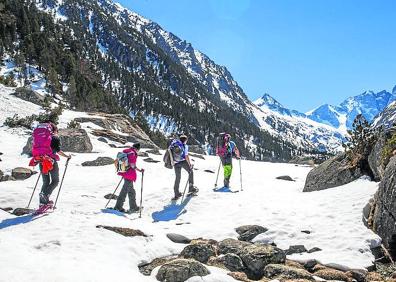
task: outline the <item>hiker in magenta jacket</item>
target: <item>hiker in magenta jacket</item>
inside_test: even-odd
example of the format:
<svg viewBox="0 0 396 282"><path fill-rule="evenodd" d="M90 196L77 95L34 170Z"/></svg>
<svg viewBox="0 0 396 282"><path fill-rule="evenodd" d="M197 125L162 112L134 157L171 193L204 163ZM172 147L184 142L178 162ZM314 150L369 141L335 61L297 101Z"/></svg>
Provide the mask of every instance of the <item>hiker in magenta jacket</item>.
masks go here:
<svg viewBox="0 0 396 282"><path fill-rule="evenodd" d="M123 150L123 152L128 154L128 161L131 167L125 172L119 172L118 175L122 176L124 180L124 183L114 208L115 209L122 212L126 212L123 206L126 196L128 194L130 208L128 212L130 213L139 211L139 208L136 203L136 193L133 186L133 182L135 182L137 178L136 171L144 172L144 169L140 169L136 167L136 163L138 155L138 151L140 150L140 144L136 143L130 148Z"/></svg>

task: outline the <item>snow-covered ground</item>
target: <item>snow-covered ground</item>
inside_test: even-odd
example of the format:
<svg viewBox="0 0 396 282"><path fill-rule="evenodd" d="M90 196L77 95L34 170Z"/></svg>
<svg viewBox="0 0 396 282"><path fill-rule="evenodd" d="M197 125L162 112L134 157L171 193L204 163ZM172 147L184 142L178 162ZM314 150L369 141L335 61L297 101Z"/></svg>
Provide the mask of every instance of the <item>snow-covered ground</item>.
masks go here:
<svg viewBox="0 0 396 282"><path fill-rule="evenodd" d="M135 215L121 216L102 211L107 201L103 196L112 192L119 180L112 166L96 167L82 167L81 162L103 156L114 157L120 149L112 148L90 135L94 148L92 153L74 155L70 162L56 211L49 215L31 221L29 217L16 217L0 210L0 281L103 281L127 279L131 281L156 281L154 276L146 277L139 273L138 264L162 256L179 253L185 246L173 243L166 238L166 233L177 233L193 238L203 237L219 240L230 237L237 238L234 228L247 224L258 224L266 227L270 230L257 237L256 241L274 241L280 248L287 249L289 245L304 244L307 248L318 247L323 250L310 254L294 255L289 258L298 259L314 258L324 263L334 263L353 268L362 268L371 264L373 258L369 247L379 244L379 238L362 224L362 209L377 189L377 183L362 179L341 187L317 192L302 193L305 179L311 167L249 161L242 161L243 191L238 193L217 193L212 191L216 175L203 171L208 169L216 172L219 162L217 158L205 156L205 160L195 158L195 183L200 189L199 197L194 197L184 206L177 207L187 211L179 216L159 216L160 221L153 223L153 213L164 211L173 195L174 172L163 167L162 163L147 163L138 158L138 167L145 167L143 202L144 208L142 218ZM14 167L28 165L28 157L20 155L29 133L19 129L12 129L2 126L0 130L0 150L3 154L0 169L7 172ZM0 207L26 207L37 176L24 181L0 182ZM37 112L40 108L10 95L12 89L0 86L0 124L15 113L26 115ZM110 231L96 228L98 224L139 229L151 236L145 238L141 237L127 238ZM211 275L202 278L194 277L188 281L235 281L223 270L210 267ZM87 114L65 111L61 119L61 127L73 118ZM238 161L236 162L231 184L236 191L240 188ZM291 182L274 179L280 175L289 175L297 181ZM138 202L140 198L140 175L135 185ZM187 175L184 171L180 188L183 190ZM63 175L65 160L61 159L60 170ZM37 192L33 200L33 207L38 205ZM149 155L154 159L161 160L162 156ZM303 230L310 230L310 234L302 233Z"/></svg>

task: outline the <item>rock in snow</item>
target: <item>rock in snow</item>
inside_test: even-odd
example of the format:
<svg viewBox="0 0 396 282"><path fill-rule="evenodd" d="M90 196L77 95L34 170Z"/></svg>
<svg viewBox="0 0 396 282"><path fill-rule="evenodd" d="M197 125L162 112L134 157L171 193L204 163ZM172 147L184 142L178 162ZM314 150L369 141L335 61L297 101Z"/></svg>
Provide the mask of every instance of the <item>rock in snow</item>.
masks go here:
<svg viewBox="0 0 396 282"><path fill-rule="evenodd" d="M199 262L194 260L188 259L176 259L161 266L156 276L159 281L168 282L182 282L187 280L192 277L197 276L205 276L210 274L209 270L205 266Z"/></svg>

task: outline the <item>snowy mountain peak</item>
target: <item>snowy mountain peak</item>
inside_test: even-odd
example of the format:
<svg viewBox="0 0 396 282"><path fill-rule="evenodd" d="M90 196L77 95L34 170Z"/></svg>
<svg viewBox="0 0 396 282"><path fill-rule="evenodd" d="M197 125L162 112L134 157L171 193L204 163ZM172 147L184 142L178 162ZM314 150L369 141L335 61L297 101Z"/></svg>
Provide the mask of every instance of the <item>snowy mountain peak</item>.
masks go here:
<svg viewBox="0 0 396 282"><path fill-rule="evenodd" d="M396 96L396 85L395 85L392 91L392 94Z"/></svg>
<svg viewBox="0 0 396 282"><path fill-rule="evenodd" d="M263 96L255 101L254 102L258 107L262 107L260 106L266 105L270 107L272 106L275 107L283 107L283 105L281 104L275 99L267 93L266 92Z"/></svg>

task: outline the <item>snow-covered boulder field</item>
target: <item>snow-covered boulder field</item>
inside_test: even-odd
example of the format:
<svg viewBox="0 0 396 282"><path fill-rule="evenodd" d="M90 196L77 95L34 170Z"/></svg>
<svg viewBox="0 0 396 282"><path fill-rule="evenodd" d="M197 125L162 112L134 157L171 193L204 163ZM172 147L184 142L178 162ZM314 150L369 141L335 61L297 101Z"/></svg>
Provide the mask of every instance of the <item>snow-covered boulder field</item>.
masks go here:
<svg viewBox="0 0 396 282"><path fill-rule="evenodd" d="M340 268L364 268L370 266L374 259L370 249L380 244L380 238L362 224L362 209L377 190L378 184L365 179L358 179L346 185L326 190L307 193L302 193L307 174L311 167L288 164L242 161L243 190L236 193L213 191L216 175L219 160L215 157L204 155L204 159L195 157L194 177L196 186L200 189L198 197L187 198L184 202L172 203L174 172L163 166L162 155L148 153L149 157L160 162L145 162L139 157L137 165L146 169L142 183L141 173L134 185L139 203L143 183L143 205L142 218L137 214L126 215L103 209L108 200L103 196L113 192L120 179L116 174L112 165L94 166L82 166L82 162L95 160L99 157L114 157L121 149L112 147L124 145L113 141L108 143L100 141L101 137L93 135L91 131L104 129L95 123L85 122L80 125L86 130L92 145L92 153L75 153L68 166L56 210L48 215L37 218L27 215L18 217L0 209L0 281L112 281L116 280L143 281L156 281L165 272L158 267L147 277L141 273L138 266L158 258L180 254L187 245L173 242L166 235L170 233L179 234L191 239L201 238L221 241L227 238L238 239L237 226L254 225L265 227L254 238L248 237L252 242L273 243L281 250L288 250L290 246L303 245L308 251L316 247L321 251L296 253L287 255L287 259L300 260L316 259L322 264L336 265ZM8 175L14 167L27 167L29 158L21 152L30 134L29 130L0 126L1 171ZM0 208L11 208L26 207L37 178L37 174L25 180L0 182ZM0 86L0 124L17 112L21 117L42 111L40 107L11 95L13 89ZM226 270L212 266L205 266L210 273L201 277L192 276L188 281L235 281ZM64 128L73 119L90 117L87 113L65 110L60 118L59 128ZM98 226L119 227L142 231L145 236L126 236ZM239 163L235 161L231 184L233 191L241 190L239 170ZM188 176L183 171L180 189L183 190ZM37 189L31 207L38 207L38 190ZM289 175L294 181L275 179L280 175ZM60 174L64 173L65 159L60 161ZM265 271L273 274L279 267L272 266ZM114 133L122 134L116 130L105 129ZM109 206L114 206L114 199ZM56 197L57 189L52 196Z"/></svg>

